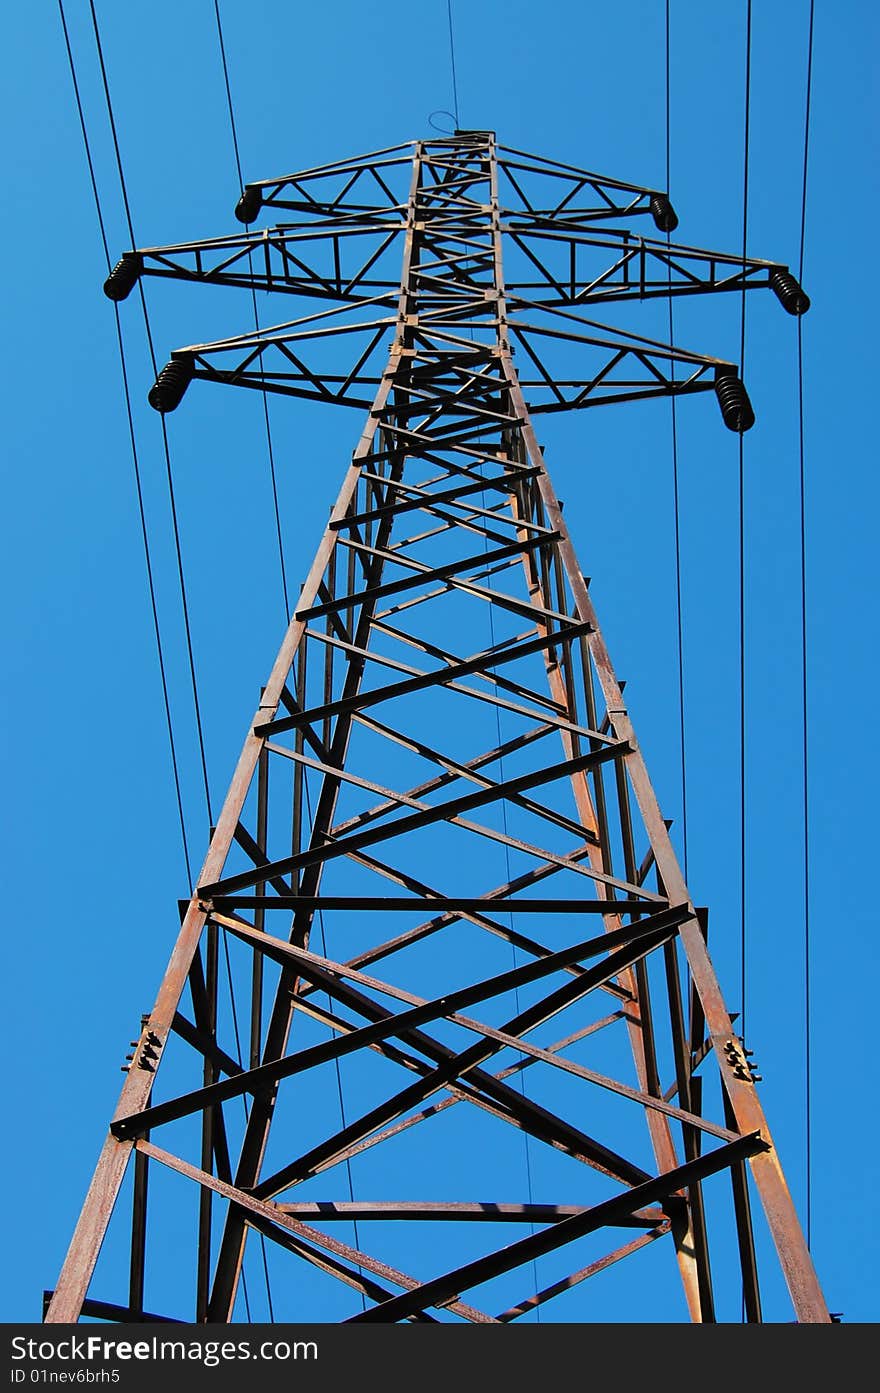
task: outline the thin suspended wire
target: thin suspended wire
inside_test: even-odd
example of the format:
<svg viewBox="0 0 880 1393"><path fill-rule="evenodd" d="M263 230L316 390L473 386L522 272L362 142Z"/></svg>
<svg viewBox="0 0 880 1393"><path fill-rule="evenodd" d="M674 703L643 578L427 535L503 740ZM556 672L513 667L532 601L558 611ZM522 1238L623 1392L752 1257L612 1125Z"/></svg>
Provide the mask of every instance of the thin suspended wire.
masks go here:
<svg viewBox="0 0 880 1393"><path fill-rule="evenodd" d="M800 567L802 687L803 828L804 960L805 1108L806 1241L809 1249L812 1238L812 1013L811 986L809 780L808 695L808 648L806 496L803 343L802 316L797 318L798 361L798 409L800 528ZM804 130L804 141L798 282L803 283L808 179L808 167L812 80L814 21L814 0L810 0Z"/></svg>
<svg viewBox="0 0 880 1393"><path fill-rule="evenodd" d="M109 271L111 265L109 247L91 151L85 122L84 113L65 14L63 0L58 0L58 4L80 127L83 139L90 180L106 262Z"/></svg>
<svg viewBox="0 0 880 1393"><path fill-rule="evenodd" d="M214 8L224 79L236 167L241 190L243 191L244 185L237 134L225 46L219 4L219 0L214 0Z"/></svg>
<svg viewBox="0 0 880 1393"><path fill-rule="evenodd" d="M285 614L288 625L291 615L283 542L275 460L268 404L268 395L264 385L261 392L273 501L275 525ZM234 107L219 5L219 0L214 0L214 7L236 168L240 187L243 192L244 184ZM256 289L252 282L251 292L255 329L259 332L260 328ZM249 249L248 254L249 268L253 277L253 260Z"/></svg>
<svg viewBox="0 0 880 1393"><path fill-rule="evenodd" d="M166 420L163 414L161 424L168 488L185 633L197 731L200 760L209 828L213 829L214 824L197 678L183 564L180 533Z"/></svg>
<svg viewBox="0 0 880 1393"><path fill-rule="evenodd" d="M163 645L154 580L152 557L148 531L120 315L118 305L114 304L118 353L130 441L139 518L144 551L148 588L160 677L185 866L188 886L193 886L193 880L183 805L180 776L173 725ZM59 10L80 126L108 273L111 268L109 247L73 55L63 4L63 0L59 0Z"/></svg>
<svg viewBox="0 0 880 1393"><path fill-rule="evenodd" d="M674 513L675 583L677 629L678 702L679 706L679 736L681 775L682 842L684 879L688 882L688 841L684 663L680 506L680 485L678 455L677 416L677 401L674 392L670 399ZM666 190L668 195L671 185L671 37L670 0L665 2L665 140ZM668 322L670 347L675 343L671 266L669 272ZM670 359L670 375L673 382L675 377L675 361ZM671 248L671 232L667 232L667 248Z"/></svg>
<svg viewBox="0 0 880 1393"><path fill-rule="evenodd" d="M738 502L739 564L739 687L740 709L740 884L741 930L740 948L741 962L741 1036L746 1036L747 988L747 898L746 833L746 709L745 560L744 506L745 502L744 437L740 431L739 438ZM750 126L751 44L752 2L748 0L746 18L745 84L744 101L743 210L742 235L743 287L741 297L740 367L741 379L745 376L746 317L746 292L745 283L748 216Z"/></svg>
<svg viewBox="0 0 880 1393"><path fill-rule="evenodd" d="M739 613L739 689L740 711L740 882L741 936L740 940L741 1002L740 1033L745 1042L747 1027L747 905L746 834L746 721L745 658L746 652L745 629L745 528L744 505L745 499L744 434L740 431L738 453ZM742 247L743 281L741 297L740 368L741 381L745 376L746 306L746 255L748 212L751 64L751 31L752 3L748 0L746 18L744 115L743 193ZM741 1308L743 1323L746 1319L745 1284L743 1284Z"/></svg>
<svg viewBox="0 0 880 1393"><path fill-rule="evenodd" d="M198 688L192 640L172 469L166 422L162 417L162 434L176 553L182 609L184 624L207 812L209 826L213 826L213 819ZM137 245L128 195L99 26L94 0L89 0L89 4L105 99L126 217L132 248ZM151 361L155 373L158 369L143 283L139 281L138 285Z"/></svg>
<svg viewBox="0 0 880 1393"><path fill-rule="evenodd" d="M452 7L452 0L447 0L447 11L449 38L451 70L453 91L453 100L456 128L461 129L461 124L459 110L455 49Z"/></svg>

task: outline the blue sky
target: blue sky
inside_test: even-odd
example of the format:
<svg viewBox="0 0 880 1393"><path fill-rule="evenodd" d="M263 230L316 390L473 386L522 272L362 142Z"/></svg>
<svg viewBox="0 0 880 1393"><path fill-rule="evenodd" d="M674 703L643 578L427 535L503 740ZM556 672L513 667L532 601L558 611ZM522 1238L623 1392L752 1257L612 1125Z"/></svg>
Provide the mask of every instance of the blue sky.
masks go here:
<svg viewBox="0 0 880 1393"><path fill-rule="evenodd" d="M42 1289L53 1284L119 1087L118 1066L162 975L185 883L110 304L101 295L104 263L56 4L7 7L1 22L7 191L3 356L6 525L3 594L7 1036L5 1181L9 1194L0 1315L37 1320ZM876 737L862 724L876 678L875 368L867 329L872 285L862 239L878 215L870 64L879 39L877 7L853 1L817 7L805 274L813 308L804 322L807 490L813 981L813 1251L829 1304L853 1322L877 1319L875 1167L877 1128L870 1101L877 910L859 886L875 858ZM765 1078L762 1095L801 1214L806 1214L803 1039L804 968L796 325L769 295L749 299L745 375L758 420L745 442L748 1034ZM312 7L228 0L221 6L245 179L258 179L430 134L429 114L452 105L446 5L336 1ZM664 3L617 5L456 0L454 11L461 124L495 129L504 143L652 187L665 184ZM542 437L663 807L681 835L669 404L657 403L555 421ZM213 798L218 805L283 627L259 400L206 393L169 426ZM739 713L736 442L701 396L679 405L689 869L695 899L711 906L712 953L731 1009L739 1009ZM232 232L238 186L211 0L115 6L97 3L137 241L147 245ZM683 243L732 251L741 248L745 3L719 7L672 0L671 190ZM748 251L798 264L808 5L754 6ZM190 842L198 862L207 835L158 420L145 404L152 374L134 299L123 320ZM359 426L358 414L284 402L273 408L286 556L292 582L304 577ZM129 247L86 0L65 3L112 255ZM165 284L149 289L156 353L248 329L248 298ZM734 296L690 301L675 310L678 343L720 357L739 357L739 300ZM644 318L640 331L661 337L664 324Z"/></svg>

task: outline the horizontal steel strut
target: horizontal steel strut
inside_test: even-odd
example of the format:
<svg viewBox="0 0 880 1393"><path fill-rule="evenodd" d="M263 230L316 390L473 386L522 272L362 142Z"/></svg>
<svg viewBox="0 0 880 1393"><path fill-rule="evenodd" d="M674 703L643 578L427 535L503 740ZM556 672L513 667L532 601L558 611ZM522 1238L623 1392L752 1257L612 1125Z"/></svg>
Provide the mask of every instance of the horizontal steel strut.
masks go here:
<svg viewBox="0 0 880 1393"><path fill-rule="evenodd" d="M674 1254L691 1320L721 1319L711 1265L739 1263L747 1320L762 1319L751 1194L757 1194L798 1321L829 1319L757 1091L751 1056L735 1032L706 949L706 917L692 905L531 423L534 412L715 389L726 425L747 430L754 417L735 365L609 329L584 318L582 308L606 301L770 287L791 314L810 306L787 267L672 244L608 225L646 214L668 235L677 223L667 195L498 146L492 132L461 132L245 187L236 213L250 224L263 208L294 213L298 221L234 236L125 253L104 288L119 301L144 274L310 296L338 306L282 325L175 352L150 393L158 411L173 410L195 378L367 408L367 419L245 742L154 1007L134 1044L118 1105L45 1319L232 1321L251 1230L272 1244L272 1270L286 1263L281 1319L309 1317L301 1294L314 1289L338 1319L512 1321L626 1259L638 1317L653 1319L651 1275L641 1289L639 1253L663 1237ZM162 1285L162 1232L192 1202L198 1215L189 1307L145 1310L145 1284ZM93 1273L104 1240L127 1248L128 1292L94 1290ZM413 1192L339 1196L341 1166L352 1176L405 1177ZM476 1189L449 1195L435 1160L452 1136ZM530 1291L532 1264L562 1251L569 1276ZM236 989L248 1023L241 1057L229 1027ZM176 1201L148 1187L154 1168L179 1180ZM364 1247L338 1239L334 1227L368 1222ZM540 1194L521 1194L524 1143ZM129 1168L132 1215L127 1229L117 1201ZM502 1280L514 1272L527 1289L512 1305ZM449 1229L442 1260L433 1256L438 1224ZM333 1101L345 1060L346 1113ZM530 1235L508 1242L508 1225L531 1225ZM620 1226L645 1230L621 1247Z"/></svg>

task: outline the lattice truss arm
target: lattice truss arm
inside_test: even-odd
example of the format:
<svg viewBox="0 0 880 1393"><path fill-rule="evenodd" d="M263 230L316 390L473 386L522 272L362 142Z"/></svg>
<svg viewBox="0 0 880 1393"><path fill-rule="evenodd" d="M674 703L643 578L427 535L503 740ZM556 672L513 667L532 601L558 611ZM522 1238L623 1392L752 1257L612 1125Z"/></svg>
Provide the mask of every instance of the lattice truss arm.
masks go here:
<svg viewBox="0 0 880 1393"><path fill-rule="evenodd" d="M125 253L106 283L111 298L125 298L136 275L245 287L339 301L397 299L400 234L406 225L401 217L385 216L379 210L369 218L341 215L208 240L150 248ZM538 228L511 220L500 229L523 256L520 274L507 279L508 302L519 305L573 305L772 287L790 313L804 313L809 299L794 290L790 270L782 264L734 256L643 237L615 229L592 234L560 222ZM457 244L455 261L473 282L482 269L491 288L491 258L463 225L458 233L444 238ZM431 269L443 296L448 296L447 255L426 263L423 275L427 283Z"/></svg>
<svg viewBox="0 0 880 1393"><path fill-rule="evenodd" d="M532 413L705 390L737 375L733 364L604 327L573 312L601 302L772 288L790 314L803 314L810 302L786 266L674 244L592 225L612 217L651 213L659 228L670 231L678 224L667 195L502 149L495 160L499 181L507 183L511 204L498 206L499 229L509 265L504 292L511 348L524 356L520 379ZM174 409L191 377L367 408L385 367L400 285L397 261L406 219L406 200L391 187L411 165L411 159L393 150L247 187L236 211L244 221L255 218L262 208L282 208L309 216L301 223L235 236L125 253L104 286L111 299L125 298L141 274L244 287L342 302L340 308L176 353L151 399L160 410ZM423 185L419 260L413 271L419 295L419 343L439 333L438 351L448 350L452 323L492 344L499 328L493 235L485 220L486 170L452 168L439 150ZM721 398L725 419L732 429L748 429L754 418L743 389L728 383Z"/></svg>
<svg viewBox="0 0 880 1393"><path fill-rule="evenodd" d="M500 162L489 133L416 146L403 212L403 272L390 320L394 341L357 448L253 721L159 995L136 1043L122 1094L48 1317L233 1319L251 1234L268 1244L273 1271L286 1259L280 1319L303 1318L302 1292L316 1284L331 1318L370 1321L515 1321L624 1261L633 1273L634 1314L650 1318L655 1268L636 1257L665 1238L675 1257L690 1318L710 1321L720 1315L712 1271L713 1232L732 1232L748 1319L762 1318L748 1173L752 1175L799 1319L828 1320L757 1093L753 1068L724 1003L706 949L707 917L696 911L680 873L514 369L501 258ZM191 1286L177 1309L159 1308L145 1278L162 1259L160 1232L195 1205L197 1234ZM90 1282L105 1235L116 1223L127 1236L128 1289L114 1301ZM223 375L211 365L228 344L193 351L194 375L245 382L250 364ZM296 197L311 175L260 186L266 203ZM362 164L344 169L350 201L376 172ZM523 1195L523 1141L527 1139L539 1189ZM459 249L462 200L474 206L465 261ZM588 195L601 202L593 176L583 176L567 206ZM628 349L642 366L663 358L659 346ZM113 1211L127 1171L131 1219ZM601 185L638 206L651 192ZM483 245L492 255L490 288L483 285Z"/></svg>

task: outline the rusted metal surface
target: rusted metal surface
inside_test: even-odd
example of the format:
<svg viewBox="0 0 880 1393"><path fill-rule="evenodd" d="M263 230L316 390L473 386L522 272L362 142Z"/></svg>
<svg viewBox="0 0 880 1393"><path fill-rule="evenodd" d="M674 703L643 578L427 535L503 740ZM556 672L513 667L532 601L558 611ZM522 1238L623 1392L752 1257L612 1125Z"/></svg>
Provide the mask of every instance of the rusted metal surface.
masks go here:
<svg viewBox="0 0 880 1393"><path fill-rule="evenodd" d="M181 351L196 380L369 407L363 431L249 731L153 1011L146 1020L46 1319L141 1319L166 1220L147 1168L157 1162L191 1190L195 1211L192 1305L159 1318L235 1320L250 1233L286 1264L285 1293L336 1282L357 1321L517 1321L624 1260L635 1289L643 1250L669 1243L691 1320L739 1319L720 1312L712 1272L739 1256L747 1320L762 1319L750 1189L758 1196L799 1321L829 1320L755 1086L707 952L705 925L686 888L531 420L537 412L713 389L717 359L603 328L581 313L600 302L780 285L784 267L660 242L619 230L631 215L669 216L664 195L498 146L491 132L464 132L247 187L242 208L294 212L299 220L271 230L139 252L138 273L306 295L338 304L284 325ZM527 1194L344 1193L340 1176L361 1164L411 1147L410 1183L427 1181L449 1117L463 1129L491 1124L499 1158L551 1155L569 1178L564 1192ZM93 1291L93 1273L129 1165L134 1167L126 1291ZM493 1316L493 1284L563 1249L572 1267ZM320 1225L364 1224L380 1246L388 1223L413 1256L403 1267L325 1233ZM342 1062L360 1084L341 1116L303 1101L342 1093ZM454 1267L431 1259L440 1225L462 1249ZM712 1186L710 1203L701 1181L727 1171L726 1211ZM242 1056L230 1030L237 980ZM463 1231L497 1245L475 1258ZM566 1015L558 1041L547 1044L546 1023ZM176 1141L199 1123L195 1156ZM652 1319L650 1279L637 1310ZM737 1249L712 1244L727 1225ZM620 1227L646 1230L621 1246ZM546 350L565 350L563 372ZM641 1121L636 1137L619 1108ZM479 1306L461 1299L479 1285Z"/></svg>

